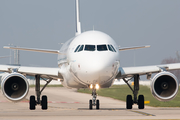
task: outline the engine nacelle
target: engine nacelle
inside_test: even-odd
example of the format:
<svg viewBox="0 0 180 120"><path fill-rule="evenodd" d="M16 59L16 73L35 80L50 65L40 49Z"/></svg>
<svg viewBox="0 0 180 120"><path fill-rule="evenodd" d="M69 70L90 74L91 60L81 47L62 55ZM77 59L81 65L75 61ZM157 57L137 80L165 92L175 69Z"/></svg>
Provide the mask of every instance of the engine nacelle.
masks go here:
<svg viewBox="0 0 180 120"><path fill-rule="evenodd" d="M161 72L157 74L153 77L151 84L151 91L153 96L160 101L167 101L171 100L177 95L179 87L179 82L175 75L169 72Z"/></svg>
<svg viewBox="0 0 180 120"><path fill-rule="evenodd" d="M7 73L2 76L1 81L2 81L1 83L1 87L2 91L5 96L5 97L14 102L17 102L25 98L28 93L29 89L29 84L26 77L24 75L14 72L16 73Z"/></svg>

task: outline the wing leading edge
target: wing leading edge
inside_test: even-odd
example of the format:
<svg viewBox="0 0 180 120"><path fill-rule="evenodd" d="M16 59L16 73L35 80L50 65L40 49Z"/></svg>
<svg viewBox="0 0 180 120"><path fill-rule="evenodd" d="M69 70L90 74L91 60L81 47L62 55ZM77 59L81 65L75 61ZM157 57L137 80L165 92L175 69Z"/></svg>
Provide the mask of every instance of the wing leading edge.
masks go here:
<svg viewBox="0 0 180 120"><path fill-rule="evenodd" d="M2 48L11 49L21 50L28 51L39 52L48 53L59 54L63 54L65 53L61 53L57 50L41 49L35 48L30 48L16 47L5 46Z"/></svg>
<svg viewBox="0 0 180 120"><path fill-rule="evenodd" d="M149 48L150 46L151 45L148 45L144 46L137 46L129 47L119 48L119 51L131 50L144 48Z"/></svg>
<svg viewBox="0 0 180 120"><path fill-rule="evenodd" d="M22 74L31 76L40 75L41 77L49 79L49 78L57 80L58 79L63 79L63 77L61 73L61 69L59 68L54 68L38 67L32 67L18 66L2 65L0 65L0 71L3 72L7 72L11 73L14 70L16 70L14 71Z"/></svg>
<svg viewBox="0 0 180 120"><path fill-rule="evenodd" d="M160 65L148 66L132 67L119 67L118 71L119 71L116 77L118 79L128 77L130 77L137 74L142 75L147 75L153 73L157 73L163 71L177 70L180 69L180 63L175 63L173 64L166 64Z"/></svg>

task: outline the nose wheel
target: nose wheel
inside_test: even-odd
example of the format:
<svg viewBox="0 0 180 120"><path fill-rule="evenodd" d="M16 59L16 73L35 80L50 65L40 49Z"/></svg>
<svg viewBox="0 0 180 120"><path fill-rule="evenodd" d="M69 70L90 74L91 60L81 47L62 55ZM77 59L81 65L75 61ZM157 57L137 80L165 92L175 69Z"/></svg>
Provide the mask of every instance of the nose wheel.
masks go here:
<svg viewBox="0 0 180 120"><path fill-rule="evenodd" d="M93 106L96 106L96 110L97 109L101 108L99 107L100 105L100 103L98 99L96 99L97 96L96 89L93 89L92 92L92 96L93 96L92 100L89 100L89 108L90 110L93 109Z"/></svg>
<svg viewBox="0 0 180 120"><path fill-rule="evenodd" d="M96 109L99 109L99 104L100 106L99 101L99 100L96 100Z"/></svg>

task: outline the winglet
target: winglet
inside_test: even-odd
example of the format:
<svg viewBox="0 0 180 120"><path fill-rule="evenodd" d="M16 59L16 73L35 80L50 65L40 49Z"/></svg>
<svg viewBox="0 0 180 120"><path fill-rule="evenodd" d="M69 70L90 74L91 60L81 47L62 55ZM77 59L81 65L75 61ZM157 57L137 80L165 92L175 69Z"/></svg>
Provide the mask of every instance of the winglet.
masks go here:
<svg viewBox="0 0 180 120"><path fill-rule="evenodd" d="M79 14L79 0L76 0L76 36L80 34L81 34L81 26Z"/></svg>

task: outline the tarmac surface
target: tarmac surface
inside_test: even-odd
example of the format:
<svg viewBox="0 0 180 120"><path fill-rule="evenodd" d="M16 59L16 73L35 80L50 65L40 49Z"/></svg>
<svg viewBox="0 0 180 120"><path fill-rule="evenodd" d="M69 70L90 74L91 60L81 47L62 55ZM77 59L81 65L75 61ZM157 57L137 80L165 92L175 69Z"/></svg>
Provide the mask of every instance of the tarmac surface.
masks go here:
<svg viewBox="0 0 180 120"><path fill-rule="evenodd" d="M87 120L108 120L131 119L180 119L180 108L158 108L146 106L145 105L145 109L141 110L137 109L137 105L134 105L132 110L128 110L124 108L126 108L126 103L122 101L117 100L110 98L98 96L98 98L100 101L100 109L98 110L94 109L89 111L88 107L89 99L91 99L91 95L87 94L79 93L72 89L67 89L63 87L48 87L44 90L42 95L47 95L48 97L48 110L41 110L41 106L36 106L36 110L29 110L29 102L28 100L30 95L35 95L35 90L34 88L30 88L29 93L26 100L20 101L22 102L14 103L9 101L3 96L1 90L0 97L0 120L80 120L78 119Z"/></svg>

